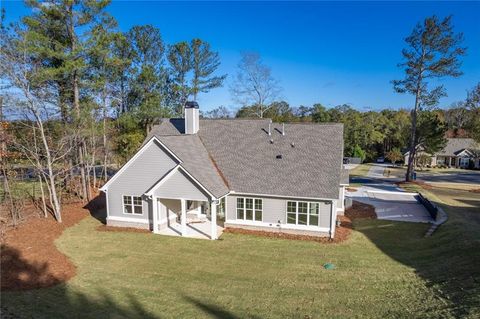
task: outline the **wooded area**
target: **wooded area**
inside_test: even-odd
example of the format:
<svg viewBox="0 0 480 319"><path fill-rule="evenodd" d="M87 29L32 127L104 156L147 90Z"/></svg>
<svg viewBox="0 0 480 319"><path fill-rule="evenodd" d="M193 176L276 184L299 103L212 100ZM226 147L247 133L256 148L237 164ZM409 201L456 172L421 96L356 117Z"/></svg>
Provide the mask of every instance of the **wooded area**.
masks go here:
<svg viewBox="0 0 480 319"><path fill-rule="evenodd" d="M46 1L28 0L26 5L35 10L16 24L0 25L1 145L1 166L4 192L2 199L14 221L18 219L26 196L14 196L12 189L17 189L22 174L38 186L39 195L32 194L43 215L52 214L61 223L61 203L74 197L88 203L94 193L138 148L151 128L161 118L182 117L185 102L226 84L227 75L217 73L221 57L205 40L196 39L170 44L164 43L159 29L151 25L134 26L126 32L120 31L114 18L107 13L108 0L94 1ZM280 98L282 87L257 53L243 53L237 74L229 76L232 99L240 108L219 107L202 113L205 118L251 117L267 117L279 122L344 122L345 155L371 160L379 156L393 155L422 143L428 152L434 152L444 147L447 130L452 136L470 136L480 140L480 83L469 91L464 100L448 108L438 108L439 99L446 94L443 87L428 88L428 78L460 75L460 58L466 50L461 47L461 36L454 34L450 17L440 21L433 16L418 25L407 40L408 49L403 51L406 79L394 82L396 92L413 94L416 98L415 107L396 110L386 107L382 110L360 111L346 104L328 108L319 103L309 106L291 106Z"/></svg>

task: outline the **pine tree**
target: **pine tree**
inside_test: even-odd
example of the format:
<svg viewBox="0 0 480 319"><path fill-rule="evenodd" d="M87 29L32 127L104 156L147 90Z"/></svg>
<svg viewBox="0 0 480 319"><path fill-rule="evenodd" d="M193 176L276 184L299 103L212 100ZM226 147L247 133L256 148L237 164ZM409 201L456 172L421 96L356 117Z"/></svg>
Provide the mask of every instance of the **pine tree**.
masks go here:
<svg viewBox="0 0 480 319"><path fill-rule="evenodd" d="M198 93L202 92L206 93L212 89L217 88L222 86L227 75L215 76L212 74L218 69L220 62L218 52L211 51L210 45L200 39L197 38L192 40L190 46L191 46L192 64L193 73L191 87L191 91L194 100L197 100Z"/></svg>
<svg viewBox="0 0 480 319"><path fill-rule="evenodd" d="M440 21L436 16L432 16L425 19L423 23L417 24L411 34L405 40L408 45L402 52L404 60L399 66L405 67L405 78L401 80L396 80L392 81L395 91L399 93L408 93L415 96L415 102L411 115L412 121L410 139L410 149L406 179L408 181L412 180L414 160L416 151L417 133L417 119L419 111L427 107L432 107L436 105L441 97L446 95L445 89L442 85L431 88L429 81L435 78L440 78L448 76L457 77L463 73L459 69L461 64L460 57L465 54L466 50L461 44L463 37L462 33L455 34L453 28L450 16Z"/></svg>

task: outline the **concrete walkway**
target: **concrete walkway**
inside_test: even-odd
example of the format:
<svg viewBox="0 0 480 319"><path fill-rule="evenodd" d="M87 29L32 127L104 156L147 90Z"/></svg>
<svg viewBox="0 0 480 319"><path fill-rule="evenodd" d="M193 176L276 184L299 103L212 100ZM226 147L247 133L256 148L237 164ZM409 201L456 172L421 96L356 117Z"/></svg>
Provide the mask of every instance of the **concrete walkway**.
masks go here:
<svg viewBox="0 0 480 319"><path fill-rule="evenodd" d="M385 177L384 176L383 174L385 169L385 165L375 164L369 169L367 176L369 178L381 179Z"/></svg>
<svg viewBox="0 0 480 319"><path fill-rule="evenodd" d="M356 191L346 191L346 197L352 198L354 200L374 206L378 219L397 221L413 222L432 223L433 220L425 207L416 200L417 193L408 193L397 187L391 184L371 184L363 186L356 188ZM378 170L373 172L374 174L378 174Z"/></svg>
<svg viewBox="0 0 480 319"><path fill-rule="evenodd" d="M193 223L187 223L187 232L186 237L190 238L207 239L211 239L211 221L207 220L203 222ZM158 232L158 234L162 235L177 236L181 236L181 224L175 222L163 229ZM217 237L220 237L223 232L223 227L217 225Z"/></svg>

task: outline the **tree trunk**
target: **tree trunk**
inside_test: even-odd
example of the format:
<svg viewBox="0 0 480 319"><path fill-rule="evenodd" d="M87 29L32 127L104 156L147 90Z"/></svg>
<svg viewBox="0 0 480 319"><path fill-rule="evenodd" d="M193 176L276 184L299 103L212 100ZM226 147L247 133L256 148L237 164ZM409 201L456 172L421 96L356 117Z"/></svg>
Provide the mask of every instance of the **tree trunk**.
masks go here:
<svg viewBox="0 0 480 319"><path fill-rule="evenodd" d="M53 168L52 159L49 147L45 133L42 121L36 113L37 120L37 124L40 131L42 141L45 151L45 158L47 162L48 178L49 189L54 213L56 220L61 223L62 221L61 212L61 208L59 200L57 194L54 175Z"/></svg>
<svg viewBox="0 0 480 319"><path fill-rule="evenodd" d="M416 153L416 134L417 116L419 104L419 100L420 90L418 86L415 101L415 106L411 116L412 116L412 123L410 141L410 151L408 161L407 171L405 181L409 182L412 181L413 177L414 169L414 161Z"/></svg>
<svg viewBox="0 0 480 319"><path fill-rule="evenodd" d="M45 198L45 194L43 186L43 179L41 173L39 173L38 179L39 181L41 193L42 204L42 208L44 215L45 218L49 217L48 216L47 212L48 214Z"/></svg>
<svg viewBox="0 0 480 319"><path fill-rule="evenodd" d="M108 162L107 164L108 158L107 140L106 129L106 102L104 102L103 117L103 146L104 150L103 167L103 177L105 182L106 182L108 178L107 174L107 170Z"/></svg>

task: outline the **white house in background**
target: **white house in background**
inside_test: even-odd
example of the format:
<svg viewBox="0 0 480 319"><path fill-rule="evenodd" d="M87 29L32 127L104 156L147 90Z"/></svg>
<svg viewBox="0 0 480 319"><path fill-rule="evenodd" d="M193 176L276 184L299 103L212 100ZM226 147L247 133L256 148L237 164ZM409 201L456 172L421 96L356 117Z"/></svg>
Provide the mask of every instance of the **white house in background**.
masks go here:
<svg viewBox="0 0 480 319"><path fill-rule="evenodd" d="M472 138L447 138L447 144L444 149L432 155L428 154L426 155L431 156L431 161L430 165L433 167L438 166L444 166L460 168L468 168L471 162L475 168L480 168L480 147ZM426 153L422 151L421 145L417 152L417 157ZM407 163L410 152L406 152L404 155L405 159L405 163Z"/></svg>
<svg viewBox="0 0 480 319"><path fill-rule="evenodd" d="M184 236L217 238L223 227L334 237L337 215L344 212L344 189L348 182L348 172L342 168L343 152L343 124L277 124L268 119L199 119L198 103L190 102L186 106L184 119L164 119L153 128L140 150L100 189L106 194L107 208L107 224L112 226L146 228L160 234L176 234Z"/></svg>

